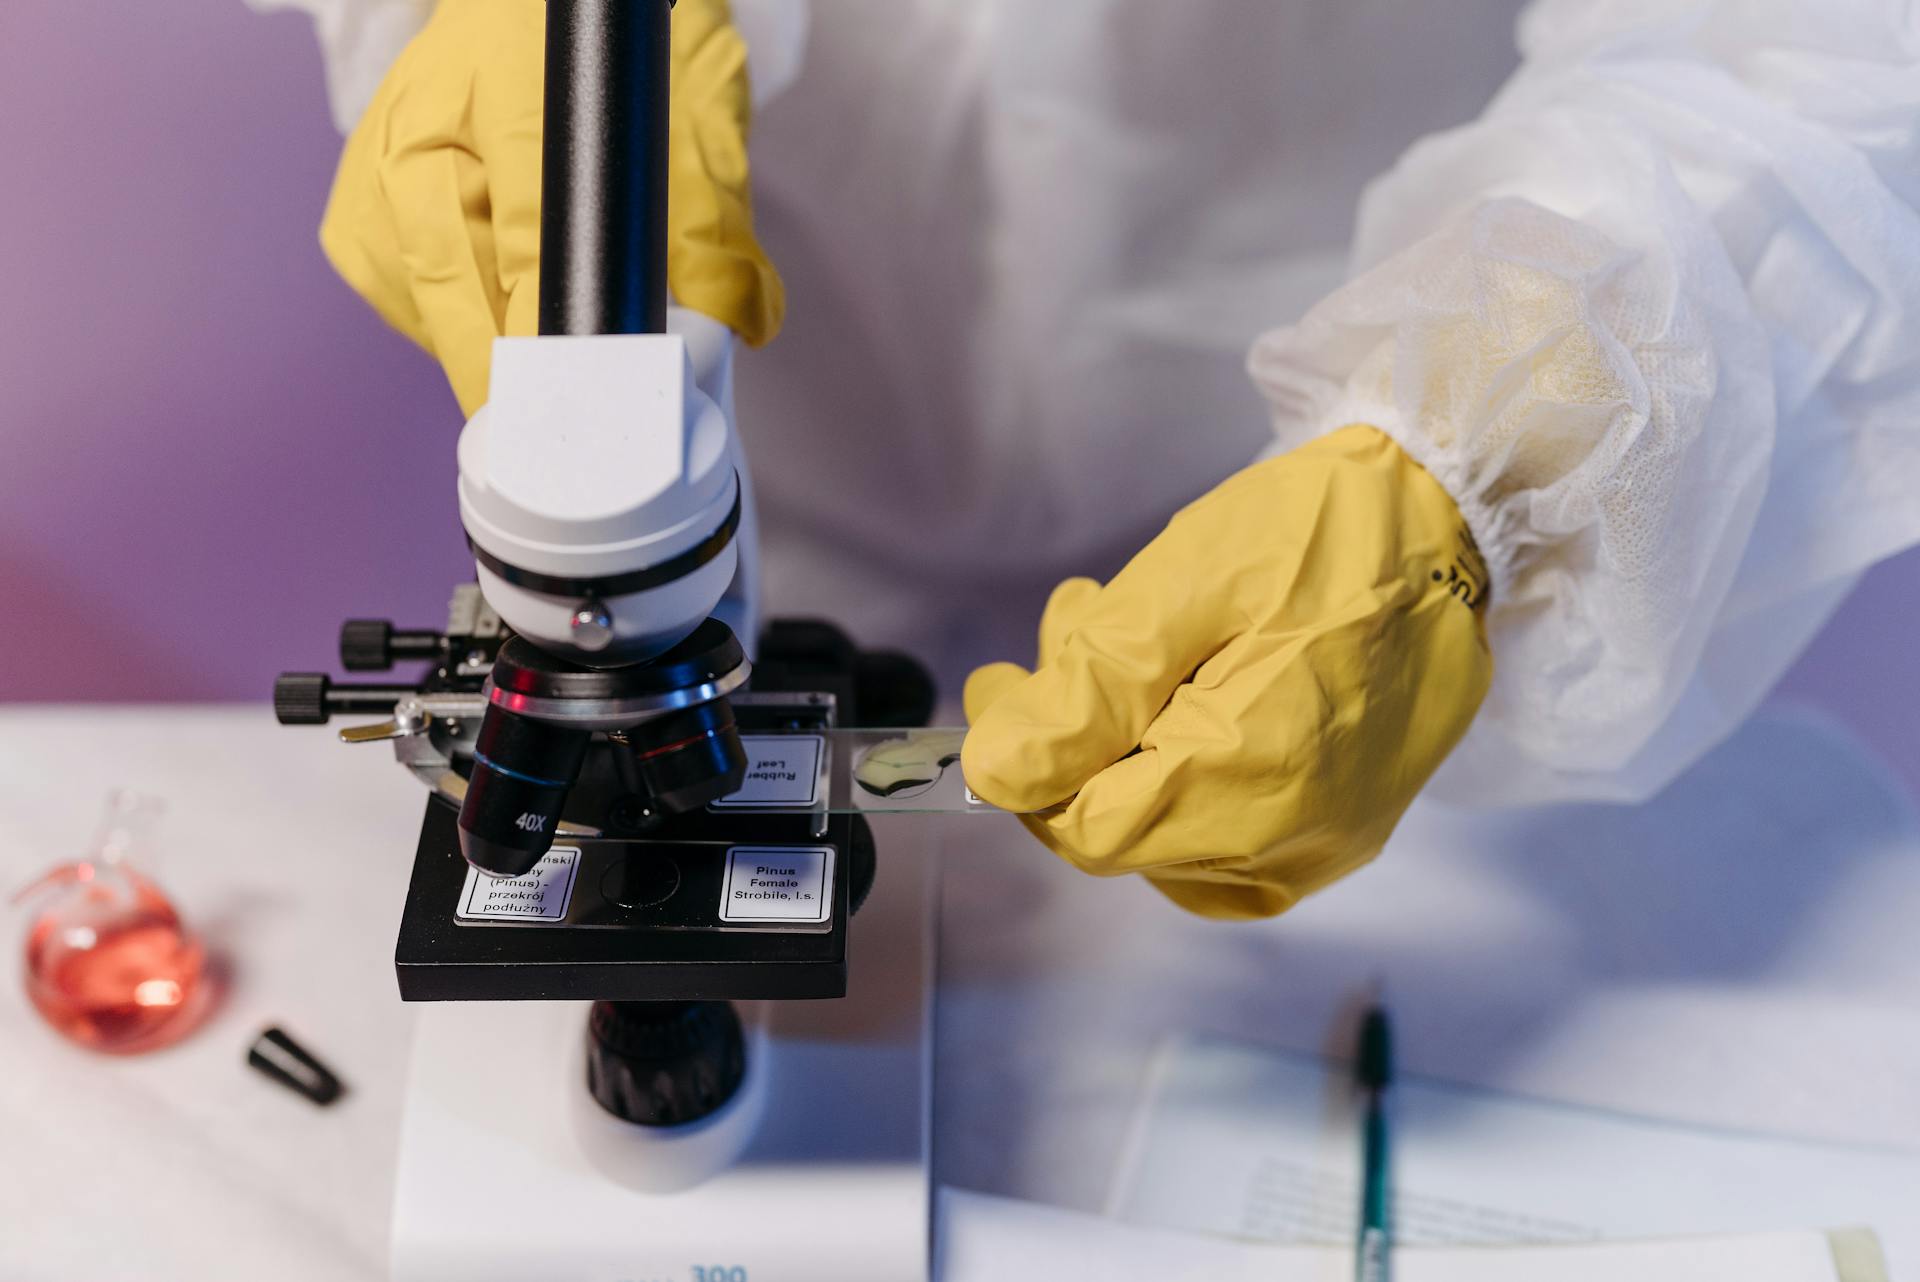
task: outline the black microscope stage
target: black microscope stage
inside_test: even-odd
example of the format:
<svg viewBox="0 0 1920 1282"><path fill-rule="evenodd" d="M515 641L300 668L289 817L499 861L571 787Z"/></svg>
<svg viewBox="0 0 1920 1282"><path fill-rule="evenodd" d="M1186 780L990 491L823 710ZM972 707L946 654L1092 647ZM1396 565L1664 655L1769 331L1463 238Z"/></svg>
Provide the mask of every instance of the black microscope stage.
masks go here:
<svg viewBox="0 0 1920 1282"><path fill-rule="evenodd" d="M846 994L848 918L873 877L873 848L863 819L819 811L763 813L720 805L667 819L646 836L560 836L532 875L506 881L473 871L459 853L456 807L435 796L427 804L395 955L404 1000L745 1000L835 998ZM820 699L817 712L756 704L748 696L736 706L742 732L795 730L797 716L816 716L822 729L831 726L834 699ZM607 813L595 804L590 770L579 791L582 810Z"/></svg>
<svg viewBox="0 0 1920 1282"><path fill-rule="evenodd" d="M726 841L682 841L560 837L536 875L542 884L536 891L474 873L459 854L454 807L435 797L428 804L395 956L402 998L409 1001L554 999L635 1000L833 998L845 994L850 881L845 856L853 846L853 816L836 816L824 837L744 836L735 822Z"/></svg>
<svg viewBox="0 0 1920 1282"><path fill-rule="evenodd" d="M496 878L472 868L462 856L458 812L441 781L469 788L484 688L507 635L471 583L455 591L446 632L398 631L385 621L353 620L342 630L341 657L349 671L385 671L398 662L424 659L432 666L417 683L343 685L320 673L286 673L275 684L275 712L284 724L323 725L336 715L385 712L390 720L344 733L353 742L394 742L403 765L436 787L426 804L395 955L401 996L410 1001L568 1000L657 1002L836 998L847 992L847 924L874 881L875 851L865 817L829 805L832 733L841 725L906 729L928 724L936 692L925 669L904 654L860 650L838 628L815 620L776 620L764 632L748 684L728 697L747 764L747 787L695 810L670 814L650 776L634 774L633 755L646 747L632 731L595 733L564 802L551 848L526 877Z"/></svg>

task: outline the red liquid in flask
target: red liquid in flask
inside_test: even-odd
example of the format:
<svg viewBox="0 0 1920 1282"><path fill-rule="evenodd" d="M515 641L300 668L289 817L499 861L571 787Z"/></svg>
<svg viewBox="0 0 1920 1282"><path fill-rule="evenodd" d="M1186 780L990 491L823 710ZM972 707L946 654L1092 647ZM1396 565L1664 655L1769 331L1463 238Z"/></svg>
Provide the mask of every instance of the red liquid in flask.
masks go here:
<svg viewBox="0 0 1920 1282"><path fill-rule="evenodd" d="M198 1009L205 957L199 942L184 928L174 907L159 888L123 865L73 864L54 870L34 888L55 895L29 927L26 948L26 987L31 1002L54 1028L77 1043L102 1052L131 1053L167 1046L192 1029Z"/></svg>

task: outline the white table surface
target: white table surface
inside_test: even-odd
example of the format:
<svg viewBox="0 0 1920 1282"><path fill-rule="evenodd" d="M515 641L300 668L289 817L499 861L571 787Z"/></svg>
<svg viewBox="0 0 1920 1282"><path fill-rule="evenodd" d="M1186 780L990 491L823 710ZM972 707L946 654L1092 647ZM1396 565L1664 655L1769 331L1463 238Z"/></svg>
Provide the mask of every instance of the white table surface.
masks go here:
<svg viewBox="0 0 1920 1282"><path fill-rule="evenodd" d="M892 820L882 858L944 858L935 1114L936 1177L947 1183L1091 1210L1101 1205L1152 1048L1167 1033L1208 1029L1297 1048L1346 1049L1346 1016L1372 978L1386 981L1408 1071L1678 1120L1920 1150L1920 827L1891 777L1824 721L1766 716L1652 805L1477 817L1416 808L1381 861L1274 923L1224 925L1187 918L1135 880L1093 881L1056 862L1004 818ZM232 980L218 1013L188 1042L142 1058L103 1058L69 1047L39 1023L19 993L17 942L0 951L0 1279L364 1279L381 1277L410 1014L397 997L390 962L422 797L382 747L341 748L328 732L280 729L263 707L23 708L0 709L0 887L81 853L107 788L129 785L167 798L161 879L228 964ZM353 1089L339 1107L318 1111L242 1067L245 1044L266 1023L281 1023L333 1063Z"/></svg>

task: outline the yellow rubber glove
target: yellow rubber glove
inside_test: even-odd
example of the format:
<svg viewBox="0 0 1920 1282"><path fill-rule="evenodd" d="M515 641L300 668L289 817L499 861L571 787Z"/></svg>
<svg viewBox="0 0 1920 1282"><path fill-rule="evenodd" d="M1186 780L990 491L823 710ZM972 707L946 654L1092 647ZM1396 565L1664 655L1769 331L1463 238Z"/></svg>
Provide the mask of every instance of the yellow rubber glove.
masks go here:
<svg viewBox="0 0 1920 1282"><path fill-rule="evenodd" d="M1184 510L1106 586L1076 578L1056 588L1042 621L1037 672L1002 663L975 671L964 692L971 728L961 753L965 778L979 797L1022 815L1039 840L1086 871L1103 875L1140 871L1182 908L1219 918L1269 917L1376 855L1414 795L1465 732L1488 688L1492 669L1483 626L1486 595L1484 566L1453 501L1436 481L1378 429L1355 424L1241 472Z"/></svg>
<svg viewBox="0 0 1920 1282"><path fill-rule="evenodd" d="M345 148L321 230L321 244L337 270L385 319L438 358L469 417L486 399L492 340L499 335L530 335L537 329L545 0L441 0L428 24L398 57ZM745 47L732 25L727 0L679 0L672 19L668 279L678 303L722 321L755 346L775 336L785 311L783 287L754 235L746 143L751 113Z"/></svg>

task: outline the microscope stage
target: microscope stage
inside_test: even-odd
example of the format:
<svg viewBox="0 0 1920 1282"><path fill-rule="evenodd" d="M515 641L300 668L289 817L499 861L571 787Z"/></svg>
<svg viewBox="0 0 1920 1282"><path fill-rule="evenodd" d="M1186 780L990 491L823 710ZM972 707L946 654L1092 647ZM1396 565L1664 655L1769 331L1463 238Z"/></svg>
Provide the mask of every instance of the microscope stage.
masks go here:
<svg viewBox="0 0 1920 1282"><path fill-rule="evenodd" d="M428 801L395 956L402 998L411 1001L478 1000L755 1000L837 998L846 994L850 888L871 859L870 846L847 815L705 813L676 818L671 836L642 839L562 836L533 873L506 881L474 872L460 856L454 807L437 798Z"/></svg>

